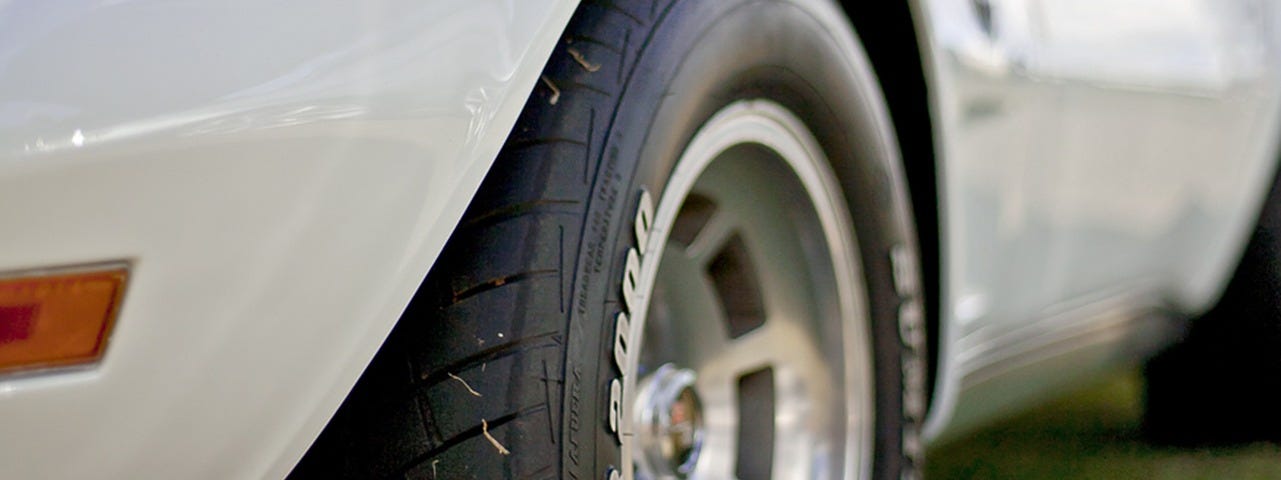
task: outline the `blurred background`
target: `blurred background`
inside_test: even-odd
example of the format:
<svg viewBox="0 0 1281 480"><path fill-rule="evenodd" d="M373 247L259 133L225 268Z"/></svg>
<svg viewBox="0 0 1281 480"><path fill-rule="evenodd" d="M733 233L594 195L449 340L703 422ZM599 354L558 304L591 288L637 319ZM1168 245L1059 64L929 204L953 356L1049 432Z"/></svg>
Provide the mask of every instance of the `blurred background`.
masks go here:
<svg viewBox="0 0 1281 480"><path fill-rule="evenodd" d="M1127 372L1091 385L975 433L935 447L928 454L927 479L1159 479L1180 480L1203 479L1281 479L1281 447L1266 442L1236 446L1185 449L1154 446L1145 442L1139 432L1142 413L1142 376L1137 372Z"/></svg>

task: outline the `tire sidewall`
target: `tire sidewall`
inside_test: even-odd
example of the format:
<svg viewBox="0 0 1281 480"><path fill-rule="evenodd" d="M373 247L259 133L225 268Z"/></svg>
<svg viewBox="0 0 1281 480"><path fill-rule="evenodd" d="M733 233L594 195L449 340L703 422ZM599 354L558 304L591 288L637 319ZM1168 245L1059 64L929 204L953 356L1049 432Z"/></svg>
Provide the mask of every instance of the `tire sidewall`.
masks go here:
<svg viewBox="0 0 1281 480"><path fill-rule="evenodd" d="M620 462L619 445L608 424L610 383L620 374L610 361L615 316L623 309L619 284L628 250L635 247L631 219L643 190L659 198L679 156L701 125L723 108L738 100L762 98L778 103L802 119L820 143L835 172L852 216L866 293L875 382L873 478L908 478L916 476L920 459L919 428L924 381L916 378L926 358L923 343L914 341L920 325L904 325L902 311L921 308L907 197L890 126L874 78L846 26L823 16L841 13L822 1L783 2L740 0L708 2L678 1L660 13L655 28L645 34L643 47L629 61L630 73L611 117L595 178L578 259L566 359L564 435L564 478L607 478L608 470Z"/></svg>

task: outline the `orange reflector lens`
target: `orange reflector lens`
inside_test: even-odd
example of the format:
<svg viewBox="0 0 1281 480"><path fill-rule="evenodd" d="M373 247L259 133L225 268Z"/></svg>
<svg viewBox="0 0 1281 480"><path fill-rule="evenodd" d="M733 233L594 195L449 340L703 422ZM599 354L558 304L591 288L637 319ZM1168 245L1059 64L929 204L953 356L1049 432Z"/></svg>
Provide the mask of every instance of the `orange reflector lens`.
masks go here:
<svg viewBox="0 0 1281 480"><path fill-rule="evenodd" d="M75 365L96 362L102 355L119 305L128 271L122 268L74 273L46 272L0 278L0 373L32 369Z"/></svg>

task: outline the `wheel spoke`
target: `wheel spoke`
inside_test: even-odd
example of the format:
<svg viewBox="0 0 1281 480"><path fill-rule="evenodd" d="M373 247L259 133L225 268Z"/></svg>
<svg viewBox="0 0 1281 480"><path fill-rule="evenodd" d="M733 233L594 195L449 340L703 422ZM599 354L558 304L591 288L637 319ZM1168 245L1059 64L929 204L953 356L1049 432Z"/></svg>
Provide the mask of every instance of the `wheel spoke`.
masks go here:
<svg viewBox="0 0 1281 480"><path fill-rule="evenodd" d="M698 265L705 266L709 264L724 247L736 230L736 223L733 217L726 213L717 213L709 220L686 249L684 253Z"/></svg>
<svg viewBox="0 0 1281 480"><path fill-rule="evenodd" d="M861 422L871 398L845 398L848 392L872 392L867 375L847 376L847 367L863 372L869 345L846 345L848 329L864 319L840 300L854 279L832 260L832 209L841 207L826 203L827 216L814 209L834 196L814 191L813 170L808 184L794 168L823 161L815 158L781 161L779 152L807 150L796 146L774 150L769 143L796 141L792 132L774 137L754 138L743 146L726 146L676 188L683 203L671 204L667 191L658 207L660 225L674 225L660 253L642 339L637 371L646 386L639 408L651 429L662 430L660 405L672 405L672 397L655 394L668 373L678 371L693 383L684 387L699 398L701 445L691 473L684 477L670 466L689 469L691 464L664 460L659 439L645 444L645 468L650 478L836 478L848 471L864 471L871 425ZM853 246L843 242L840 259L854 256ZM682 412L671 412L670 422L686 418Z"/></svg>
<svg viewBox="0 0 1281 480"><path fill-rule="evenodd" d="M704 451L698 465L698 478L707 479L733 479L738 446L739 410L738 412L736 377L705 377L700 375L697 386L704 406L707 436L703 446Z"/></svg>
<svg viewBox="0 0 1281 480"><path fill-rule="evenodd" d="M701 273L702 269L686 256L678 253L664 256L659 271L660 276L655 294L659 299L655 304L646 323L645 337L649 339L645 354L666 360L641 362L652 367L668 362L673 362L694 368L712 361L728 348L728 339L725 329L725 316L713 287ZM678 245L670 245L671 249L680 249Z"/></svg>

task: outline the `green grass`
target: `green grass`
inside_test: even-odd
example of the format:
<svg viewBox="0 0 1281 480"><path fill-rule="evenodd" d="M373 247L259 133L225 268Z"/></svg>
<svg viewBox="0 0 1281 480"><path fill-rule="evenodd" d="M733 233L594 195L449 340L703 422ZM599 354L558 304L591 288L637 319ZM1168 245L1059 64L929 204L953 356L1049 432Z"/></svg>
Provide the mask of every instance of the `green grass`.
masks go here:
<svg viewBox="0 0 1281 480"><path fill-rule="evenodd" d="M1171 479L1281 479L1281 448L1270 444L1256 444L1234 447L1187 449L1156 447L1143 442L1138 431L1141 414L1141 385L1136 375L1126 375L1040 407L966 437L931 450L926 470L928 479Z"/></svg>

